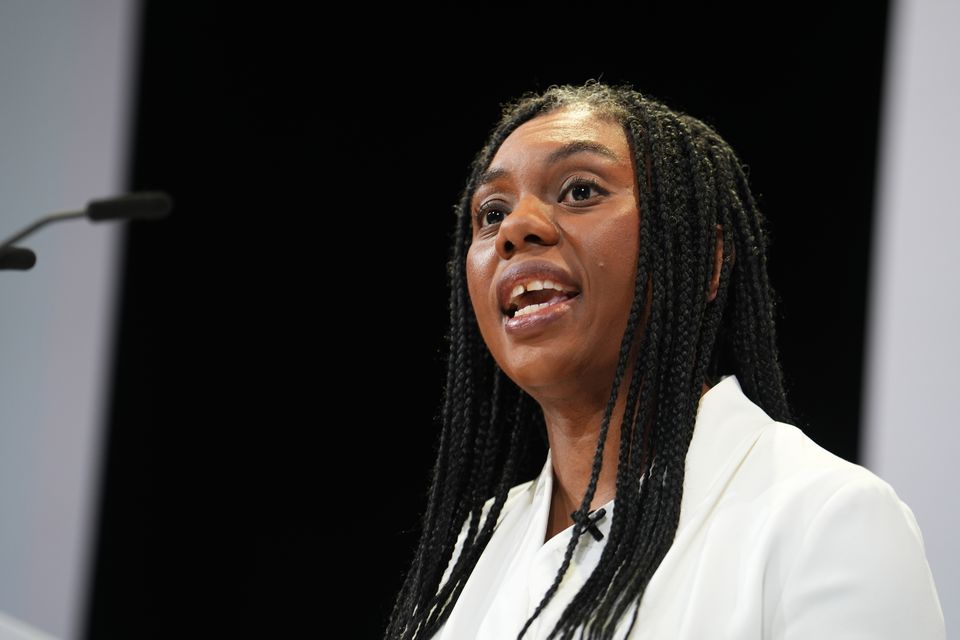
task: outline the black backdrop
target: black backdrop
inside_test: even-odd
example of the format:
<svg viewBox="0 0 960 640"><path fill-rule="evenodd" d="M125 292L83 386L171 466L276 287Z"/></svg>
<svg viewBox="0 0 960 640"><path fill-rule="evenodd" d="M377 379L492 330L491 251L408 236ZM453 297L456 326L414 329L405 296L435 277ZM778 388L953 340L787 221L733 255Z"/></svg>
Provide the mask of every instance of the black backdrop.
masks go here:
<svg viewBox="0 0 960 640"><path fill-rule="evenodd" d="M144 9L130 187L170 191L176 204L170 220L128 227L105 473L87 631L88 638L301 637L378 637L411 551L430 467L442 383L446 290L444 271L452 209L473 154L497 116L499 104L523 91L594 78L627 83L713 124L741 154L772 230L771 273L779 295L783 361L799 422L815 440L849 460L857 457L864 310L886 9L878 3L871 14L833 4L809 13L769 10L705 10L679 2L672 8L527 15L477 7L467 25L407 11L385 14L361 8L341 17L299 14L269 3L251 11L216 2L170 3L147 1Z"/></svg>

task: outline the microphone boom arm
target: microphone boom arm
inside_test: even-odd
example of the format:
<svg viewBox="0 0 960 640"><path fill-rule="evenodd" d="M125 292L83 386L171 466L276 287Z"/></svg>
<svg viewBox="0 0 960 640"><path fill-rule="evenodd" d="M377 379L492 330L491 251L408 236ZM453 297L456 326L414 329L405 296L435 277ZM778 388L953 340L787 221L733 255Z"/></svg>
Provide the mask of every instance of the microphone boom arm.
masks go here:
<svg viewBox="0 0 960 640"><path fill-rule="evenodd" d="M0 253L20 240L28 236L37 230L51 223L65 220L85 217L85 211L82 210L78 211L72 211L50 214L35 221L20 231L0 243Z"/></svg>

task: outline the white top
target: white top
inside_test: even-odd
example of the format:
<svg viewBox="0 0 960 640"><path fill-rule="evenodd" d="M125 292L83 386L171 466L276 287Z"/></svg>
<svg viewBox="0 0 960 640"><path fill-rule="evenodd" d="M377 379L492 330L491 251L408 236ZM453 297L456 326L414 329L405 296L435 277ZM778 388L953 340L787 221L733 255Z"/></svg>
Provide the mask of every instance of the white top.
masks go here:
<svg viewBox="0 0 960 640"><path fill-rule="evenodd" d="M694 435L688 452L680 519L674 543L648 585L630 639L730 640L869 639L945 639L943 616L915 517L888 484L869 471L825 451L792 425L775 422L743 394L735 376L728 376L708 391L700 401ZM445 640L514 639L553 581L569 540L570 529L544 542L554 477L549 452L540 477L511 489L495 531L443 627L435 637ZM611 526L612 500L598 526L605 538L599 542L587 533L580 538L573 563L552 601L527 630L524 639L546 639L563 610L597 564ZM629 620L621 620L616 637L624 639ZM456 560L465 530L453 555Z"/></svg>

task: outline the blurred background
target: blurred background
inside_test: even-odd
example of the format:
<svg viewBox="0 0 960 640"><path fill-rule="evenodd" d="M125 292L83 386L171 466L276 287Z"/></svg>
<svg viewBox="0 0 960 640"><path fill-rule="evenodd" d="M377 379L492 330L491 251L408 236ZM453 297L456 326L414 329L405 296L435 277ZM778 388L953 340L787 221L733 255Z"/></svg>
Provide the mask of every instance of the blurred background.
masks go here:
<svg viewBox="0 0 960 640"><path fill-rule="evenodd" d="M771 233L770 262L788 390L800 425L817 443L887 479L917 515L948 623L960 613L960 556L952 548L958 524L953 466L960 442L952 415L960 342L953 328L960 307L954 243L960 235L957 146L960 142L959 6L935 0L895 0L852 6L709 9L687 2L565 15L478 6L467 21L410 8L320 16L274 4L248 9L220 2L2 0L0 9L0 238L45 213L82 207L89 199L135 190L166 190L175 200L172 216L164 221L105 226L77 222L50 228L25 243L39 255L33 271L0 273L0 638L313 637L346 624L357 638L378 638L414 547L431 464L443 381L447 296L445 269L453 209L470 162L506 101L528 90L595 79L627 83L715 126L742 156Z"/></svg>

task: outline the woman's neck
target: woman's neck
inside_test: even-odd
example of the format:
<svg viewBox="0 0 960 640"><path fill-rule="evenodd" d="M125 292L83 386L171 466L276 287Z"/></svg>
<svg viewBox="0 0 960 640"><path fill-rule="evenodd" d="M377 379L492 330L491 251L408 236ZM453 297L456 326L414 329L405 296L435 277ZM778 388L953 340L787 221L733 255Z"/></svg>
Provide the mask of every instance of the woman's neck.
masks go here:
<svg viewBox="0 0 960 640"><path fill-rule="evenodd" d="M549 539L573 524L571 514L578 510L587 489L592 472L599 434L605 408L594 403L586 410L575 403L567 403L542 405L551 453L553 480L553 490L545 540ZM621 430L626 393L622 391L611 414L610 424L604 446L603 460L595 491L590 506L591 511L607 503L615 497ZM706 384L702 384L701 397L711 388Z"/></svg>
<svg viewBox="0 0 960 640"><path fill-rule="evenodd" d="M545 539L549 539L574 523L570 515L578 510L589 483L597 447L597 443L605 407L594 407L588 411L572 410L568 404L566 411L544 406L544 414L551 453L553 478L553 487L550 512ZM590 508L592 510L610 501L615 495L621 424L625 394L621 394L613 411L604 447L603 461Z"/></svg>

